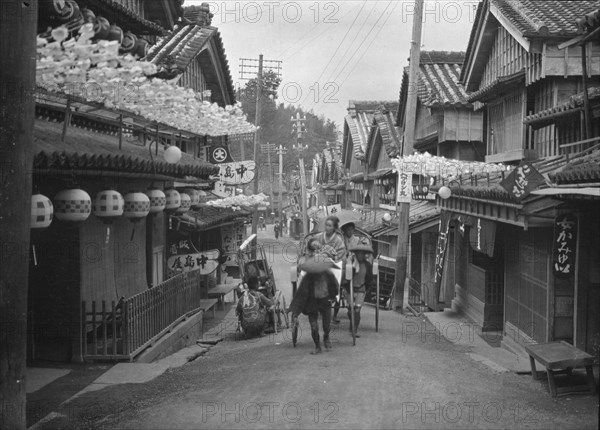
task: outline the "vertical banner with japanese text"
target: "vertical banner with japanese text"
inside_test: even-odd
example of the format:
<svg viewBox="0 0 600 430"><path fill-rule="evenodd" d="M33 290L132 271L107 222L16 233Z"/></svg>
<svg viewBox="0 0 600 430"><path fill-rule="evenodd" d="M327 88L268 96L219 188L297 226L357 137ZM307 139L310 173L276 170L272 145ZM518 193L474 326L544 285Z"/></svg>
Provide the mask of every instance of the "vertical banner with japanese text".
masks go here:
<svg viewBox="0 0 600 430"><path fill-rule="evenodd" d="M443 210L440 215L439 228L438 240L436 248L435 266L434 279L435 297L439 297L441 286L443 272L448 241L449 227L451 219L451 213Z"/></svg>
<svg viewBox="0 0 600 430"><path fill-rule="evenodd" d="M565 213L557 216L554 221L553 252L553 257L552 272L555 277L561 279L569 279L574 275L576 256L578 220L577 216L573 213Z"/></svg>
<svg viewBox="0 0 600 430"><path fill-rule="evenodd" d="M410 203L412 199L412 173L408 173L399 171L396 202L399 203Z"/></svg>

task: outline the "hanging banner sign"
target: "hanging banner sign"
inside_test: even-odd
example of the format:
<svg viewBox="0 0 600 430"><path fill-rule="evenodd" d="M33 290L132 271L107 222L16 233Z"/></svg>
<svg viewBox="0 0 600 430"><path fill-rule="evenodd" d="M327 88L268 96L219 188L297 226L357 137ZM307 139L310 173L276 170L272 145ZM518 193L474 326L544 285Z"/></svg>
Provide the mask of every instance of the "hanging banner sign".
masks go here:
<svg viewBox="0 0 600 430"><path fill-rule="evenodd" d="M256 163L252 160L246 160L246 161L227 163L219 164L220 170L218 176L212 176L225 184L232 185L237 185L250 183L254 180Z"/></svg>
<svg viewBox="0 0 600 430"><path fill-rule="evenodd" d="M412 173L399 172L398 184L397 189L397 195L396 199L397 203L410 203L412 199Z"/></svg>
<svg viewBox="0 0 600 430"><path fill-rule="evenodd" d="M205 252L170 256L167 262L169 270L176 273L183 272L187 272L193 270L200 270L200 273L204 275L210 274L216 270L219 264L218 258L220 254L218 250L211 250Z"/></svg>
<svg viewBox="0 0 600 430"><path fill-rule="evenodd" d="M555 218L554 225L553 258L552 272L555 277L561 279L569 279L574 275L576 256L578 220L576 215L572 213L560 214Z"/></svg>
<svg viewBox="0 0 600 430"><path fill-rule="evenodd" d="M235 195L235 189L236 189L235 185L232 185L226 184L220 181L218 181L214 183L214 189L212 192L219 197L223 198L236 196Z"/></svg>
<svg viewBox="0 0 600 430"><path fill-rule="evenodd" d="M340 212L342 208L341 209L341 204L333 204L335 205L326 206L326 211L327 215L335 215L335 214Z"/></svg>
<svg viewBox="0 0 600 430"><path fill-rule="evenodd" d="M489 257L493 257L494 253L494 243L496 231L496 223L494 222L477 218L470 230L469 236L470 238L471 247L476 251L487 254Z"/></svg>
<svg viewBox="0 0 600 430"><path fill-rule="evenodd" d="M545 183L545 179L541 173L529 162L523 162L513 170L500 184L515 200L519 202L529 195L532 191L536 189L541 185Z"/></svg>
<svg viewBox="0 0 600 430"><path fill-rule="evenodd" d="M209 162L212 164L230 163L234 161L231 156L228 147L223 145L219 145L210 147L208 152L209 158Z"/></svg>
<svg viewBox="0 0 600 430"><path fill-rule="evenodd" d="M434 279L435 297L439 297L441 286L444 264L448 241L449 227L451 218L451 214L446 211L442 211L440 215L439 229L438 240L436 250L435 268Z"/></svg>

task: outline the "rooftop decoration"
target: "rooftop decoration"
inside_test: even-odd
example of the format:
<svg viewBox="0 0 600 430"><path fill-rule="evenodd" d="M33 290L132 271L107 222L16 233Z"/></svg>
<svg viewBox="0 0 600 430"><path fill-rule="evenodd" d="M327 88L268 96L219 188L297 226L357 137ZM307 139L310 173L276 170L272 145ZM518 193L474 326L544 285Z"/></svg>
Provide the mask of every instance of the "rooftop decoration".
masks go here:
<svg viewBox="0 0 600 430"><path fill-rule="evenodd" d="M94 34L93 25L89 23L81 26L78 36L68 39L69 33L65 26L53 29L49 38L38 37L37 44L38 57L36 83L41 87L49 91L82 97L89 101L101 102L108 108L123 110L196 134L214 136L254 132L255 126L247 122L240 105L221 107L214 103L203 101L201 94L179 86L173 82L151 77L157 73L157 67L149 62L137 60L132 54L120 55L118 41L92 41Z"/></svg>
<svg viewBox="0 0 600 430"><path fill-rule="evenodd" d="M208 201L206 205L224 208L230 208L234 210L241 210L241 207L260 206L269 206L268 198L265 194L261 193L260 194L247 196L248 195L241 195Z"/></svg>
<svg viewBox="0 0 600 430"><path fill-rule="evenodd" d="M391 160L394 167L397 171L407 172L411 172L415 174L427 175L447 180L451 180L457 178L461 175L495 173L512 170L515 167L502 164L458 160L435 156L426 152L424 153L414 153L414 154L396 158Z"/></svg>

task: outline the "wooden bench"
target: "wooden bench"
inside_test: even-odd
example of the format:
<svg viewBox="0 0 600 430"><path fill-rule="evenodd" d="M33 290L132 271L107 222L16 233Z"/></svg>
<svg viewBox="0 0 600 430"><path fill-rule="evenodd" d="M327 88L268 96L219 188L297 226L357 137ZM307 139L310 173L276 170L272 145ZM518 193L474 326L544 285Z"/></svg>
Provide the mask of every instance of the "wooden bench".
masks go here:
<svg viewBox="0 0 600 430"><path fill-rule="evenodd" d="M563 394L575 392L588 391L595 394L596 389L592 366L593 364L593 357L585 352L573 346L565 341L560 341L542 344L526 345L524 347L529 356L533 380L538 380L535 360L545 366L551 395L555 397L559 394ZM554 377L557 374L561 374L565 373L570 377L573 369L578 367L585 367L587 375L587 385L583 386L573 386L563 389L559 393L556 387Z"/></svg>
<svg viewBox="0 0 600 430"><path fill-rule="evenodd" d="M213 288L208 290L208 294L209 298L218 298L219 308L224 310L224 296L233 291L237 288L238 284L217 284L217 286ZM234 294L234 303L236 302L237 298L236 294Z"/></svg>
<svg viewBox="0 0 600 430"><path fill-rule="evenodd" d="M218 300L216 299L201 299L200 302L200 309L207 313L208 310L212 310L212 315L214 319L215 316L215 306L218 302Z"/></svg>

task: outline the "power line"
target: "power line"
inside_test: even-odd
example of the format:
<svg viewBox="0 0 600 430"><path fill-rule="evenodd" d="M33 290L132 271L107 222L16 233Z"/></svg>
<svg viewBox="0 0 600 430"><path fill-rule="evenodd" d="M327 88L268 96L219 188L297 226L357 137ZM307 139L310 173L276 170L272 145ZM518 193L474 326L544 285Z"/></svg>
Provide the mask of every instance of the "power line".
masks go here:
<svg viewBox="0 0 600 430"><path fill-rule="evenodd" d="M368 0L364 0L359 11L340 42L334 51L334 55L331 56L328 62L315 82L319 83L320 80L331 63L335 57L335 53L337 53L349 34L365 6ZM306 101L310 93L308 93L302 102L302 105Z"/></svg>
<svg viewBox="0 0 600 430"><path fill-rule="evenodd" d="M329 79L327 79L327 83L331 81L330 77L331 78L335 74L338 68L343 61L346 56L364 27L368 21L371 15L377 6L377 2L375 2L373 8L372 8L356 34L344 52L334 68L332 73L329 75Z"/></svg>
<svg viewBox="0 0 600 430"><path fill-rule="evenodd" d="M396 2L394 6L375 35L365 50L361 55L358 60L354 65L350 72L344 79L340 85L340 88L352 74L355 69L364 55L368 52L370 47L377 38L382 29L386 26L385 25L396 8L398 4Z"/></svg>
<svg viewBox="0 0 600 430"><path fill-rule="evenodd" d="M336 76L333 81L338 81L336 80L340 77L344 70L352 60L353 58L360 49L369 36L383 16L387 10L394 2L394 0L390 0L387 5L369 31L369 32L362 41L356 50L350 58L343 67L341 71Z"/></svg>

